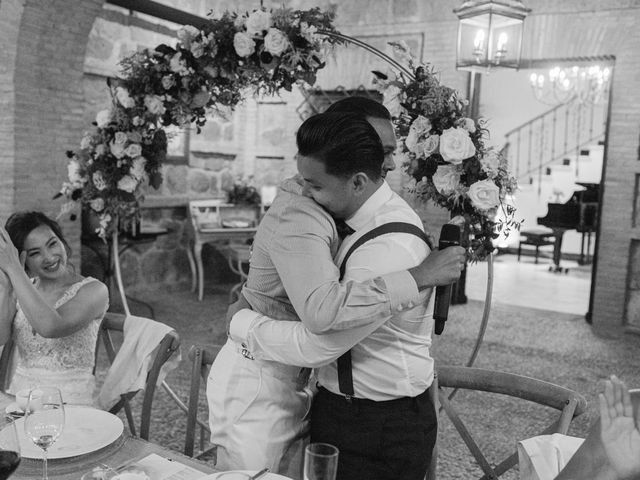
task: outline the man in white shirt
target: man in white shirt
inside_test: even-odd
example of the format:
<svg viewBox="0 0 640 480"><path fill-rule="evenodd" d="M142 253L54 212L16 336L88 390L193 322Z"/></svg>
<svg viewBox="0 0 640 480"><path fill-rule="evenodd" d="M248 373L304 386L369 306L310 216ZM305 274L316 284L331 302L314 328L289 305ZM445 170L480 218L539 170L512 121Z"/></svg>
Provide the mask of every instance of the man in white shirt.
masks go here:
<svg viewBox="0 0 640 480"><path fill-rule="evenodd" d="M319 394L314 402L311 428L312 440L332 443L340 449L338 478L348 479L423 478L428 467L437 431L435 413L427 391L433 379L433 361L429 354L432 305L426 306L427 290L418 302L397 313L386 323L378 322L345 330L314 335L301 323L272 320L249 311L241 311L231 323L230 336L242 342L256 359L273 360L287 364L309 367L328 365L318 370ZM339 266L350 249L363 235L381 225L399 221L410 225L421 233L422 223L415 213L383 180L375 170L364 166L355 174L345 175L327 154L324 145L332 141L332 136L340 136L340 129L331 124L336 118L324 115L307 121L298 134L299 157L298 168L305 181L305 190L312 198L338 218L343 218L355 232L344 240L335 258ZM346 264L344 280L364 280L417 265L430 253L425 241L414 234L391 231L370 240L354 250ZM335 360L352 347L353 392L342 391ZM387 125L393 137L392 125L387 121Z"/></svg>

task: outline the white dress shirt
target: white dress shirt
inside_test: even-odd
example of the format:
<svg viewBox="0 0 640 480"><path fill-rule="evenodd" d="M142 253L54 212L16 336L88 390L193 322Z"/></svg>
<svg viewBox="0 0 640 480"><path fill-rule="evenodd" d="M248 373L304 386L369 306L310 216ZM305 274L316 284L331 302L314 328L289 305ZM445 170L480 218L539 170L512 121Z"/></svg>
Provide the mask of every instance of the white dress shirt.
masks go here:
<svg viewBox="0 0 640 480"><path fill-rule="evenodd" d="M432 320L432 305L426 305L432 291L425 289L416 305L398 307L389 321L380 320L367 325L320 335L313 334L299 322L274 320L247 310L239 312L231 323L230 332L233 339L244 341L255 358L273 360L291 365L318 367L317 376L320 384L334 393L338 393L336 358L351 348L355 397L381 401L406 396L416 396L430 386L433 378L433 361L430 356ZM416 266L429 254L429 248L423 240L414 235L403 233L390 233L375 238L356 249L347 262L344 281L364 281L380 275ZM421 220L403 199L384 183L346 223L357 232L344 240L334 260L339 264L349 247L362 235L380 225L391 222L407 222L422 228Z"/></svg>

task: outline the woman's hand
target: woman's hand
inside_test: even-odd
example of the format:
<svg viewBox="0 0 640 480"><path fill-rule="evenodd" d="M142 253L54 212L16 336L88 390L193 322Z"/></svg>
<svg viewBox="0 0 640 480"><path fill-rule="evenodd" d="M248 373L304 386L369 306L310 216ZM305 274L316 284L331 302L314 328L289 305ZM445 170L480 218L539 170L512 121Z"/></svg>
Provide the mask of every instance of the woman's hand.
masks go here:
<svg viewBox="0 0 640 480"><path fill-rule="evenodd" d="M605 382L605 393L599 395L601 426L601 438L607 456L612 467L620 479L635 479L640 477L640 422L634 420L632 403L626 385L615 376L610 379Z"/></svg>
<svg viewBox="0 0 640 480"><path fill-rule="evenodd" d="M19 254L12 242L7 231L2 227L0 225L0 269L8 275L11 268L15 269L19 268L23 269L26 259L26 251Z"/></svg>

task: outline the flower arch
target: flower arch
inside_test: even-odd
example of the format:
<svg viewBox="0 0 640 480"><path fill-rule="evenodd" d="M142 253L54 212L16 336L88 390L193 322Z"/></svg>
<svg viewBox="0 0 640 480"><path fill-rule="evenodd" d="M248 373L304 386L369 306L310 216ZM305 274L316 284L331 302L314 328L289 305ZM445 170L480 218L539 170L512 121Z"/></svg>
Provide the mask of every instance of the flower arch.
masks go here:
<svg viewBox="0 0 640 480"><path fill-rule="evenodd" d="M248 89L269 94L291 89L298 81L314 85L317 71L324 67L326 54L337 44L349 41L382 57L398 71L399 75L376 72L377 82L396 121L398 135L401 139L405 170L416 180L411 190L422 199L434 201L456 215L462 215L473 233L468 256L473 260L485 258L493 249L492 240L499 230L520 226L513 219L513 208L504 204L504 199L516 189L516 181L509 175L505 159L498 152L484 147L483 139L486 132L482 123L464 116L464 103L454 90L441 85L434 71L427 65L418 64L403 45L393 44L408 65L402 64L364 43L341 34L334 28L335 11L316 8L304 11L285 8L268 11L262 7L250 13L239 14L228 12L210 20L202 29L186 26L179 29L177 46L162 45L135 53L121 61L121 77L109 83L112 100L111 108L97 113L94 130L85 134L78 150L68 152L68 181L64 182L59 195L68 198L62 211L72 211L77 203L96 214L101 222L97 232L104 239L111 238L119 226L137 220L141 201L148 185L158 189L162 181L160 169L167 153L167 138L163 128L171 125L180 126L195 123L198 132L205 123L207 109L235 108ZM501 207L505 220L496 221L495 214Z"/></svg>

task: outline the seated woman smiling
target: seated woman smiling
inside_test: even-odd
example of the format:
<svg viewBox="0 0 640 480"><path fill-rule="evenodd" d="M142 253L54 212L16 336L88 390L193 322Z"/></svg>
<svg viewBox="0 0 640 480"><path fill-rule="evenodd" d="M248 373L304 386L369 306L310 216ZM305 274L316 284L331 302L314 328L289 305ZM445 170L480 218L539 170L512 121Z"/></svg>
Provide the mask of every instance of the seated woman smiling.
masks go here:
<svg viewBox="0 0 640 480"><path fill-rule="evenodd" d="M40 212L22 212L13 214L6 222L5 229L0 226L0 344L5 344L12 336L18 350L18 362L7 392L14 393L40 385L52 385L60 388L64 401L69 404L92 405L95 383L93 371L97 338L101 321L108 307L108 289L103 283L93 278L80 276L67 261L70 250L58 224Z"/></svg>

